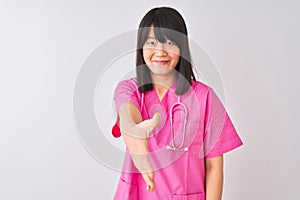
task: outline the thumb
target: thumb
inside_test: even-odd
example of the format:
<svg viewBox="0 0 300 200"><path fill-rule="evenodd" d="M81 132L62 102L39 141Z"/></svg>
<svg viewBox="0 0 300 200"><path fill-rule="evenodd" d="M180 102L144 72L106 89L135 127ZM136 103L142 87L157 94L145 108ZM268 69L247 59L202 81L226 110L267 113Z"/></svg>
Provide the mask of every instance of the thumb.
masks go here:
<svg viewBox="0 0 300 200"><path fill-rule="evenodd" d="M153 127L157 127L161 122L161 114L158 112L157 112L153 115L151 124Z"/></svg>
<svg viewBox="0 0 300 200"><path fill-rule="evenodd" d="M160 125L161 121L161 114L158 112L156 112L151 119L151 123L149 129L150 134L153 130L154 129L158 126Z"/></svg>

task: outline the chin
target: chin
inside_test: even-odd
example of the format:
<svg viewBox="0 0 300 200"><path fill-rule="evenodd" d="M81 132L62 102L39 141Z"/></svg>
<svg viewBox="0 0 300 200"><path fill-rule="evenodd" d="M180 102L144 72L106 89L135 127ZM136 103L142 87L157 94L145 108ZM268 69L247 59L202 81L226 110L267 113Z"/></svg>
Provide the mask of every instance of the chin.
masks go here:
<svg viewBox="0 0 300 200"><path fill-rule="evenodd" d="M151 70L151 72L154 76L155 75L163 76L172 74L173 70Z"/></svg>
<svg viewBox="0 0 300 200"><path fill-rule="evenodd" d="M166 75L171 73L175 70L171 68L166 66L152 66L151 68L150 66L150 70L153 74L162 75Z"/></svg>

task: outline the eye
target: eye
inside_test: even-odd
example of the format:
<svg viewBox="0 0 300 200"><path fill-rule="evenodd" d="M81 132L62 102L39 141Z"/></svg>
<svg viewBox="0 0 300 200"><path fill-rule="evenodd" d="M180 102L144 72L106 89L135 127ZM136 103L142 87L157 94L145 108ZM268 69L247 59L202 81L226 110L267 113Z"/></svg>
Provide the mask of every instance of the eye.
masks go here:
<svg viewBox="0 0 300 200"><path fill-rule="evenodd" d="M145 44L148 46L156 46L157 42L155 39L150 38L146 40Z"/></svg>
<svg viewBox="0 0 300 200"><path fill-rule="evenodd" d="M167 47L168 46L175 46L176 45L175 42L173 42L169 40L166 42Z"/></svg>

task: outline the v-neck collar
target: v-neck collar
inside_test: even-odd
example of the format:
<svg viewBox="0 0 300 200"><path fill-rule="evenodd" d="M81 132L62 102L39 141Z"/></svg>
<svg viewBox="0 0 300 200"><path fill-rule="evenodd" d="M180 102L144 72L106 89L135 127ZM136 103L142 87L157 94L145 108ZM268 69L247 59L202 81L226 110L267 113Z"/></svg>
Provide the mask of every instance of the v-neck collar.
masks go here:
<svg viewBox="0 0 300 200"><path fill-rule="evenodd" d="M152 93L153 91L153 95L155 95L156 99L156 100L158 103L162 103L167 97L169 93L170 90L172 90L175 95L176 87L177 89L178 80L176 79L172 84L170 87L171 88L168 88L164 95L163 95L161 99L159 99L158 95L154 87L153 88Z"/></svg>

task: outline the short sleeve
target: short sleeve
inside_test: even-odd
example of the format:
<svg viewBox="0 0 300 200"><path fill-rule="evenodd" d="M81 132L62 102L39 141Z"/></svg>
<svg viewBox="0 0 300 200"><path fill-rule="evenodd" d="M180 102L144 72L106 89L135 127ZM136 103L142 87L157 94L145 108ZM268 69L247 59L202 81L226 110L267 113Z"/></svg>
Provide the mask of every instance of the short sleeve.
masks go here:
<svg viewBox="0 0 300 200"><path fill-rule="evenodd" d="M139 101L140 97L140 92L139 94L138 88L136 84L136 79L127 79L129 80L124 80L119 83L116 88L114 92L114 96L115 106L116 112L118 112L121 105L125 103L132 103L134 104L140 109Z"/></svg>
<svg viewBox="0 0 300 200"><path fill-rule="evenodd" d="M230 151L242 145L243 143L240 138L231 120L222 103L218 97L213 90L209 88L207 99L205 115L205 122L204 143L204 148L205 158L210 158L218 156Z"/></svg>

